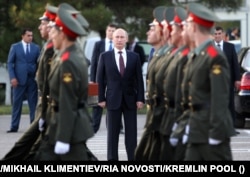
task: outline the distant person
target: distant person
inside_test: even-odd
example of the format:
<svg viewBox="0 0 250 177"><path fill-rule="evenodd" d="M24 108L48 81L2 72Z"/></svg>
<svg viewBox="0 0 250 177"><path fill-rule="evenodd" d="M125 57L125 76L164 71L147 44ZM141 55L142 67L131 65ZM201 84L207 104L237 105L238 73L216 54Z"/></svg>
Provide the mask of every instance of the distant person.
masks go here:
<svg viewBox="0 0 250 177"><path fill-rule="evenodd" d="M39 143L41 139L40 135L41 135L39 123L41 119L45 119L46 112L47 106L47 95L49 95L48 90L48 76L50 68L50 63L52 62L52 58L54 54L54 50L52 42L49 38L49 32L50 28L48 25L49 23L55 21L57 8L53 6L47 5L46 10L43 15L43 16L39 18L40 22L38 29L42 38L46 41L41 51L39 58L39 63L36 79L38 84L39 98L36 109L35 119L29 127L17 141L10 151L6 154L2 160L30 160L33 156L36 150L38 149ZM45 125L42 129L44 130Z"/></svg>
<svg viewBox="0 0 250 177"><path fill-rule="evenodd" d="M10 129L6 132L9 133L18 132L21 115L23 102L24 98L27 98L30 113L30 123L32 123L34 119L38 96L38 89L37 84L35 78L38 65L38 58L40 54L40 47L36 44L32 42L33 38L33 31L29 28L23 29L21 34L22 36L22 41L12 44L8 56L8 70L13 91L13 97L12 116Z"/></svg>
<svg viewBox="0 0 250 177"><path fill-rule="evenodd" d="M222 27L218 26L216 26L214 32L214 39L215 45L219 47L224 53L225 54L229 64L230 72L230 78L231 76L230 82L229 109L230 109L233 121L234 123L236 118L235 111L234 98L235 90L239 90L240 84L240 67L239 67L237 55L233 44L230 43L223 40L223 35L224 31Z"/></svg>
<svg viewBox="0 0 250 177"><path fill-rule="evenodd" d="M108 133L107 137L108 141L107 154L107 161L119 161L118 153L119 137L121 120L123 115L124 119L125 135L125 143L127 155L127 158L129 161L134 160L134 156L135 150L137 143L137 109L141 109L144 104L144 86L143 82L142 71L139 55L134 52L125 49L128 38L127 33L124 29L118 28L113 34L114 50L105 52L100 55L97 73L97 81L99 85L99 105L103 108L107 108L108 115L107 118L107 127Z"/></svg>
<svg viewBox="0 0 250 177"><path fill-rule="evenodd" d="M143 47L138 44L135 39L135 35L133 34L129 34L128 41L126 47L127 50L130 50L134 52L138 53L139 57L140 57L141 65L142 67L146 59L145 53Z"/></svg>
<svg viewBox="0 0 250 177"><path fill-rule="evenodd" d="M96 83L96 80L97 68L99 60L100 54L106 51L114 50L113 49L114 45L112 39L113 32L116 30L117 26L114 24L111 23L107 25L106 30L106 37L95 43L94 47L91 61L90 74L90 83ZM97 133L98 129L99 131L102 116L103 112L103 108L97 105L98 106L93 106L92 111L92 115L94 132ZM121 131L123 134L123 126L121 122Z"/></svg>
<svg viewBox="0 0 250 177"><path fill-rule="evenodd" d="M238 27L234 27L233 29L228 31L227 36L228 34L228 40L236 40L240 39L240 31Z"/></svg>

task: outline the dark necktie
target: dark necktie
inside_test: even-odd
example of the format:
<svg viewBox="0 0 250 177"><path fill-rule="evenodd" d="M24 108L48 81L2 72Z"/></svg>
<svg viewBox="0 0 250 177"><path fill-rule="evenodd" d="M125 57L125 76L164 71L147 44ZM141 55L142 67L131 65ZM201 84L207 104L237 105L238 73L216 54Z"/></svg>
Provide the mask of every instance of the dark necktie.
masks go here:
<svg viewBox="0 0 250 177"><path fill-rule="evenodd" d="M109 47L109 51L111 51L113 47L112 46L112 41L110 39L110 41L109 44L110 42Z"/></svg>
<svg viewBox="0 0 250 177"><path fill-rule="evenodd" d="M117 52L120 54L119 60L120 72L121 76L123 76L125 68L124 62L122 54L122 51Z"/></svg>
<svg viewBox="0 0 250 177"><path fill-rule="evenodd" d="M29 55L29 44L27 44L26 47L26 55Z"/></svg>
<svg viewBox="0 0 250 177"><path fill-rule="evenodd" d="M220 50L222 50L221 47L221 46L218 42L217 45Z"/></svg>

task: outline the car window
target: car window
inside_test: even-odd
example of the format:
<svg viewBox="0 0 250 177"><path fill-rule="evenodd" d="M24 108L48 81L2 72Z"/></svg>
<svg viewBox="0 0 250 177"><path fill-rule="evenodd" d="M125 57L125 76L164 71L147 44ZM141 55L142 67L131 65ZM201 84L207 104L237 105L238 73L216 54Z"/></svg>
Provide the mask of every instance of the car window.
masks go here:
<svg viewBox="0 0 250 177"><path fill-rule="evenodd" d="M249 49L245 55L244 55L241 65L241 67L248 71L250 71L250 51Z"/></svg>

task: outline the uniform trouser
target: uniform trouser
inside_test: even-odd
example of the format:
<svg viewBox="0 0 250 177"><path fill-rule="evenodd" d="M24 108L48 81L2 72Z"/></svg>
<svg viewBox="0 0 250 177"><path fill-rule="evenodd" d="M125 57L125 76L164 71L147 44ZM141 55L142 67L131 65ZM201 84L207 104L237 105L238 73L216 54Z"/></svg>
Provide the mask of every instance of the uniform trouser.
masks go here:
<svg viewBox="0 0 250 177"><path fill-rule="evenodd" d="M149 151L148 160L160 160L160 155L162 155L158 152L160 152L159 150L161 147L161 137L159 132L158 131L154 131L150 134L152 135L151 142L148 143L148 145L151 145Z"/></svg>
<svg viewBox="0 0 250 177"><path fill-rule="evenodd" d="M227 140L217 145L210 145L206 143L202 143L194 144L188 143L185 155L185 159L183 160L192 161L198 161L202 160L213 161L218 160L227 161L231 161L232 159L232 155L230 145L230 139Z"/></svg>
<svg viewBox="0 0 250 177"><path fill-rule="evenodd" d="M40 134L40 132L38 128L38 123L39 119L35 119L32 123L28 129L22 136L15 144L10 151L6 154L2 160L23 160L26 158L30 151L33 145L36 141L38 138Z"/></svg>
<svg viewBox="0 0 250 177"><path fill-rule="evenodd" d="M56 154L54 153L54 149L55 145L50 144L48 140L42 140L38 151L35 157L35 160L46 161L57 161L61 160L66 161L87 161L89 160L87 150L88 152L85 142L81 142L73 144L70 144L70 150L68 153L61 155Z"/></svg>
<svg viewBox="0 0 250 177"><path fill-rule="evenodd" d="M31 160L30 151L34 153L38 148L39 144L38 143L40 140L39 135L40 137L40 132L38 128L38 123L41 116L41 100L39 100L37 105L35 115L35 119L30 126L14 145L11 149L4 157L2 160Z"/></svg>
<svg viewBox="0 0 250 177"><path fill-rule="evenodd" d="M146 128L145 128L140 140L140 141L136 148L135 153L135 160L139 161L148 160L148 154L145 153L145 149L146 151L148 140L149 142L150 134L151 130L150 130Z"/></svg>
<svg viewBox="0 0 250 177"><path fill-rule="evenodd" d="M161 147L159 148L160 150L160 159L158 159L164 161L169 160L173 160L174 158L174 148L170 143L169 139L170 137L169 135L165 135L161 134Z"/></svg>
<svg viewBox="0 0 250 177"><path fill-rule="evenodd" d="M175 148L174 149L174 160L177 161L184 161L185 155L187 144L183 144L182 142L182 138L181 140L180 138Z"/></svg>

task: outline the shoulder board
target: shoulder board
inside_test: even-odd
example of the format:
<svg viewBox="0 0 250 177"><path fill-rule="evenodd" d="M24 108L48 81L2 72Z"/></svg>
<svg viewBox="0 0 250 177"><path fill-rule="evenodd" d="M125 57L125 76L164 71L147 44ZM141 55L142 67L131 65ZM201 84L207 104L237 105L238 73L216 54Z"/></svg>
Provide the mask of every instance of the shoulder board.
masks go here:
<svg viewBox="0 0 250 177"><path fill-rule="evenodd" d="M218 55L218 51L216 49L213 45L211 45L207 47L207 52L209 56L213 58L214 57L217 55Z"/></svg>
<svg viewBox="0 0 250 177"><path fill-rule="evenodd" d="M63 53L61 57L62 62L63 61L67 61L69 58L70 53L68 51L64 53Z"/></svg>
<svg viewBox="0 0 250 177"><path fill-rule="evenodd" d="M189 53L189 49L188 48L184 48L186 49L182 50L182 55L185 56Z"/></svg>
<svg viewBox="0 0 250 177"><path fill-rule="evenodd" d="M49 42L46 47L48 49L53 47L53 43L51 42Z"/></svg>

